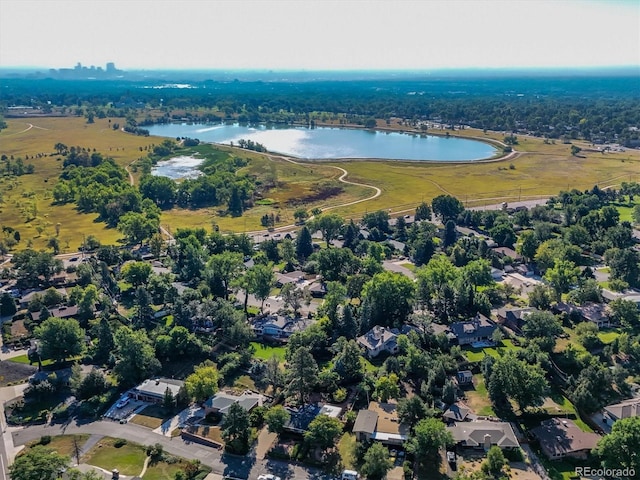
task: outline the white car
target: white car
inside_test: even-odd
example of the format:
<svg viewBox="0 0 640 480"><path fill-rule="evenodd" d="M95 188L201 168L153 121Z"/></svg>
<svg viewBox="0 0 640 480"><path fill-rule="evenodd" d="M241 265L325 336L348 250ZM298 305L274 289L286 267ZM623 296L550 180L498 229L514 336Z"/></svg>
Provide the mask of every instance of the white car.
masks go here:
<svg viewBox="0 0 640 480"><path fill-rule="evenodd" d="M281 480L281 478L272 474L262 474L258 476L258 480Z"/></svg>
<svg viewBox="0 0 640 480"><path fill-rule="evenodd" d="M116 403L116 408L120 409L121 408L122 408L128 404L130 400L129 397L127 397L120 400Z"/></svg>

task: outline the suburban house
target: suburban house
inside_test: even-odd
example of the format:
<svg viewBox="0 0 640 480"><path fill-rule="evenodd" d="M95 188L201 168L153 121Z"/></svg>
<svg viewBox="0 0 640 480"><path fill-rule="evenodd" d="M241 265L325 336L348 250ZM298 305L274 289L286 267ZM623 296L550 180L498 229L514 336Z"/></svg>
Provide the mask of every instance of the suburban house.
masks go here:
<svg viewBox="0 0 640 480"><path fill-rule="evenodd" d="M465 370L457 372L456 379L458 385L469 385L473 383L473 375L471 371L469 370Z"/></svg>
<svg viewBox="0 0 640 480"><path fill-rule="evenodd" d="M503 449L516 449L520 446L514 431L510 423L506 422L476 421L470 422L461 422L449 427L448 425L447 430L451 433L456 444L462 447L468 448L489 450L493 446L497 446Z"/></svg>
<svg viewBox="0 0 640 480"><path fill-rule="evenodd" d="M365 334L356 339L357 343L365 349L366 354L369 358L373 358L382 353L394 354L398 352L397 337L401 334L407 334L412 330L417 330L417 328L409 325L405 325L399 330L395 328L391 329L380 326L375 326Z"/></svg>
<svg viewBox="0 0 640 480"><path fill-rule="evenodd" d="M493 248L493 252L500 258L508 257L515 261L519 262L522 261L523 257L511 248L507 247L497 247Z"/></svg>
<svg viewBox="0 0 640 480"><path fill-rule="evenodd" d="M301 317L294 318L277 315L265 315L267 316L257 317L253 320L252 327L255 334L259 336L267 336L284 339L290 337L293 333L301 331L307 328L314 323L314 320Z"/></svg>
<svg viewBox="0 0 640 480"><path fill-rule="evenodd" d="M158 404L163 403L167 387L175 397L184 383L183 381L171 379L166 379L147 379L130 392L130 396L138 400Z"/></svg>
<svg viewBox="0 0 640 480"><path fill-rule="evenodd" d="M532 307L522 308L506 308L504 307L497 310L496 314L497 322L519 333L520 333L526 321L526 317L532 313L537 311L537 309Z"/></svg>
<svg viewBox="0 0 640 480"><path fill-rule="evenodd" d="M323 405L315 404L310 404L295 408L286 407L286 408L290 415L289 421L285 424L284 429L290 432L302 434L307 431L310 423L319 415L326 415L334 418L338 418L342 412L342 408L337 406L327 404Z"/></svg>
<svg viewBox="0 0 640 480"><path fill-rule="evenodd" d="M324 298L327 292L327 287L325 283L319 280L310 284L308 289L310 294L313 298Z"/></svg>
<svg viewBox="0 0 640 480"><path fill-rule="evenodd" d="M19 308L27 308L30 302L38 297L42 298L45 294L47 290L35 290L30 292L23 295L19 300ZM68 296L65 288L56 288L57 293L64 297Z"/></svg>
<svg viewBox="0 0 640 480"><path fill-rule="evenodd" d="M448 423L468 421L472 420L473 415L471 415L471 409L465 405L459 402L456 402L449 407L442 415L444 421Z"/></svg>
<svg viewBox="0 0 640 480"><path fill-rule="evenodd" d="M454 340L458 345L463 345L472 344L476 342L482 342L491 341L493 334L498 327L494 322L482 314L478 313L473 319L466 321L454 323L450 325L449 329Z"/></svg>
<svg viewBox="0 0 640 480"><path fill-rule="evenodd" d="M373 328L363 335L357 338L357 343L364 348L368 357L373 358L384 352L391 354L397 353L398 349L397 340L397 335L391 331L391 330L381 326L374 326Z"/></svg>
<svg viewBox="0 0 640 480"><path fill-rule="evenodd" d="M276 273L276 286L280 288L281 287L286 284L298 284L302 283L305 279L305 273L301 271L297 270L297 271L290 272L282 274L283 273Z"/></svg>
<svg viewBox="0 0 640 480"><path fill-rule="evenodd" d="M219 392L204 402L203 406L205 414L216 413L222 415L226 414L230 406L237 403L247 412L258 406L262 406L264 402L265 398L264 396L250 391L245 391L240 396L233 393Z"/></svg>
<svg viewBox="0 0 640 480"><path fill-rule="evenodd" d="M52 307L48 308L51 317L62 318L68 318L75 317L79 310L77 304L72 306L64 306ZM31 317L34 321L38 321L41 315L41 311L36 311L34 312L30 312Z"/></svg>
<svg viewBox="0 0 640 480"><path fill-rule="evenodd" d="M610 327L612 325L608 309L606 305L589 302L582 306L561 302L559 302L553 306L553 310L558 313L565 313L568 315L576 315L585 321L591 322L595 324L600 328Z"/></svg>
<svg viewBox="0 0 640 480"><path fill-rule="evenodd" d="M368 441L375 440L387 445L401 445L408 439L409 431L409 425L401 424L397 412L397 404L393 403L388 403L370 402L368 409L359 411L353 429L356 439L362 441L366 440Z"/></svg>
<svg viewBox="0 0 640 480"><path fill-rule="evenodd" d="M603 418L604 422L612 424L619 420L632 417L640 416L640 399L636 398L632 398L616 404L609 405L604 407Z"/></svg>
<svg viewBox="0 0 640 480"><path fill-rule="evenodd" d="M595 433L585 432L580 429L572 420L559 418L552 418L541 423L541 425L530 431L539 442L541 448L547 457L552 460L566 457L570 457L584 459L597 444L601 437Z"/></svg>

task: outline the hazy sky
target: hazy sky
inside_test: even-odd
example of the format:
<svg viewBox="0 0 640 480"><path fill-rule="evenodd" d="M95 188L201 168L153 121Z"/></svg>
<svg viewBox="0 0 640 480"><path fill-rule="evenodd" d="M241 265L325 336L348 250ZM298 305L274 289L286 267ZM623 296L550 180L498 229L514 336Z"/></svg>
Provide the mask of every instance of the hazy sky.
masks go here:
<svg viewBox="0 0 640 480"><path fill-rule="evenodd" d="M583 66L640 65L640 1L634 0L338 0L233 0L0 0L0 66L70 67L79 62L104 66L110 60L122 69L151 68L366 69L417 69L471 67Z"/></svg>

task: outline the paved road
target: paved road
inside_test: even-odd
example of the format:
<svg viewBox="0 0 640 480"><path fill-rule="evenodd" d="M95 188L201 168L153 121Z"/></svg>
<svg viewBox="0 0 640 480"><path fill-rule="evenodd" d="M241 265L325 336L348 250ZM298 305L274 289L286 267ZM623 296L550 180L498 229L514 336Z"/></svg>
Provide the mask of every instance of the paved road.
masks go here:
<svg viewBox="0 0 640 480"><path fill-rule="evenodd" d="M302 479L325 480L331 477L325 475L318 470L289 464L285 462L270 460L256 460L255 455L243 457L225 454L215 449L184 441L180 438L170 438L154 433L150 429L134 424L122 424L105 420L83 424L76 423L32 426L24 428L12 428L11 434L13 441L16 446L38 439L45 435L56 435L80 433L125 438L131 441L145 445L160 443L168 453L190 459L198 459L204 464L212 467L215 473L243 479L255 479L262 473L272 473L286 479Z"/></svg>

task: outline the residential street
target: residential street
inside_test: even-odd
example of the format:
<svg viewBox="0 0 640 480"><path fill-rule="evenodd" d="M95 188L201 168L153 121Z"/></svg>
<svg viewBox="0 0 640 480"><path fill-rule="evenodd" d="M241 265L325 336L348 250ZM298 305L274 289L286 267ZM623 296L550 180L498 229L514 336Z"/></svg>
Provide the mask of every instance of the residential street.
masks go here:
<svg viewBox="0 0 640 480"><path fill-rule="evenodd" d="M105 420L84 424L78 424L74 422L67 424L41 425L22 428L10 428L10 433L16 446L38 439L44 435L55 435L83 433L121 438L145 445L160 443L168 453L190 459L198 459L204 464L212 467L215 473L236 478L247 479L255 479L262 473L272 473L286 479L321 479L326 480L333 477L324 474L318 470L292 465L285 462L268 459L262 460L256 460L255 455L244 457L225 454L215 449L184 441L180 437L172 438L157 434L146 428L135 424L122 424Z"/></svg>

